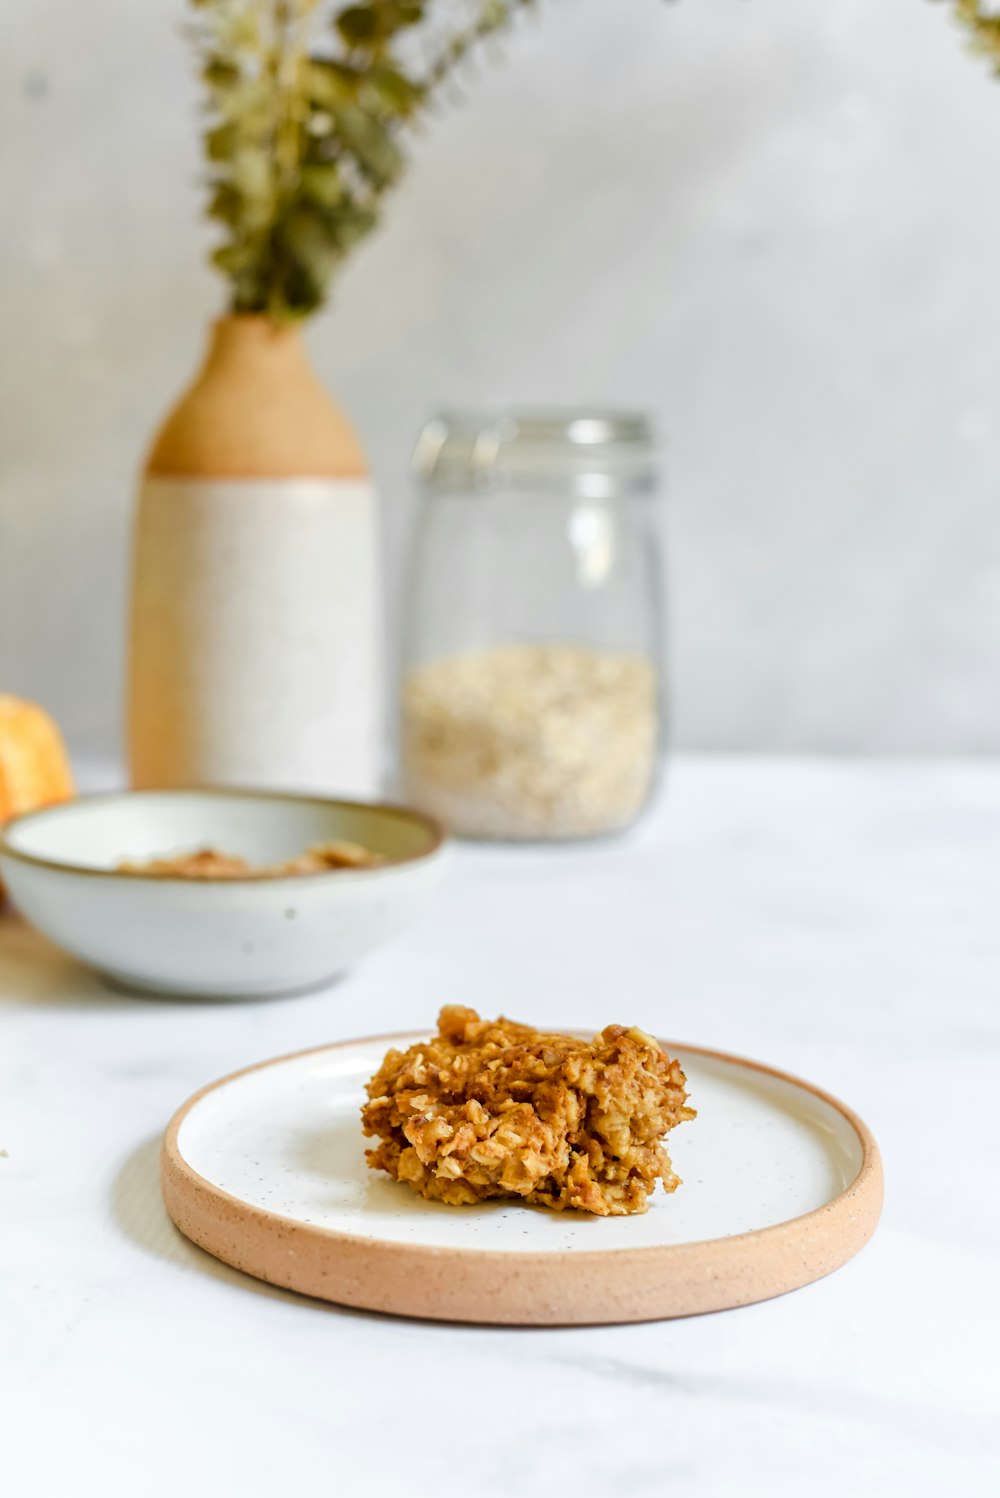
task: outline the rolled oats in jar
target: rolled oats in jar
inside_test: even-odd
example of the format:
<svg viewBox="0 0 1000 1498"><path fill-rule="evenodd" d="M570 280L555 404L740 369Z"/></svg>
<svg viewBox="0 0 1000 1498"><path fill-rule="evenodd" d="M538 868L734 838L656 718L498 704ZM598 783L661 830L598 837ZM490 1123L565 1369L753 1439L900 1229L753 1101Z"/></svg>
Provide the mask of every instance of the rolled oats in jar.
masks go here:
<svg viewBox="0 0 1000 1498"><path fill-rule="evenodd" d="M662 741L662 609L655 466L649 427L642 417L605 413L514 413L500 417L444 416L428 425L418 445L415 466L425 488L412 547L404 623L399 724L400 771L405 796L461 836L503 839L567 839L600 835L628 826L639 815L654 788Z"/></svg>

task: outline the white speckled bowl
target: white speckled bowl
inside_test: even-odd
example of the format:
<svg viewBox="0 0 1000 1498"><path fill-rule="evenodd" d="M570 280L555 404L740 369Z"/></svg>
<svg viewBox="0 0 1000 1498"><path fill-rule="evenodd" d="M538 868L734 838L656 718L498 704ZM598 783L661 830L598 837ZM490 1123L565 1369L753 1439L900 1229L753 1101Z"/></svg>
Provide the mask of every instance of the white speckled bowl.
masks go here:
<svg viewBox="0 0 1000 1498"><path fill-rule="evenodd" d="M221 998L279 995L321 986L344 972L413 917L437 882L443 863L444 838L437 824L421 813L394 806L242 790L196 790L123 793L87 797L20 817L0 831L0 872L18 909L53 942L120 985L142 991ZM380 866L301 876L209 882L175 878L151 878L115 868L121 860L144 860L207 846L247 857L253 864L278 864L314 844L337 839L356 841L386 859Z"/></svg>

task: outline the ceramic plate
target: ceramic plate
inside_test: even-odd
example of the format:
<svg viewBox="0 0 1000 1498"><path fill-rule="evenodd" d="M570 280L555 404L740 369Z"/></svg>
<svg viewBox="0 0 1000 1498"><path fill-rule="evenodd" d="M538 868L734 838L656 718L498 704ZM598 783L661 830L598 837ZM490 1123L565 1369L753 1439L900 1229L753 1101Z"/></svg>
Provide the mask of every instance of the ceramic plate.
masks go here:
<svg viewBox="0 0 1000 1498"><path fill-rule="evenodd" d="M222 1260L269 1282L348 1305L430 1318L540 1325L637 1321L716 1310L769 1298L819 1278L840 1266L863 1246L877 1225L882 1191L878 1149L866 1126L844 1105L803 1081L742 1058L664 1042L682 1061L698 1117L670 1135L669 1152L684 1183L671 1197L658 1190L646 1215L609 1219L494 1202L459 1209L429 1202L366 1166L359 1117L365 1086L389 1045L404 1047L422 1036L405 1034L352 1041L271 1061L221 1080L197 1093L174 1117L165 1135L161 1176L167 1209L182 1232Z"/></svg>

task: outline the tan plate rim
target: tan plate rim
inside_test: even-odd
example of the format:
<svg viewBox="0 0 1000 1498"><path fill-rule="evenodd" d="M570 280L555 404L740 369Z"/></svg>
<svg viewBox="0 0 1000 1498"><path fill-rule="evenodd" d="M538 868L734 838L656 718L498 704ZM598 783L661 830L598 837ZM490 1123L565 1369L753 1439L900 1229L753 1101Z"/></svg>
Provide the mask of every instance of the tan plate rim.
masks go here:
<svg viewBox="0 0 1000 1498"><path fill-rule="evenodd" d="M189 1111L208 1094L247 1074L301 1057L357 1046L410 1044L428 1035L422 1030L354 1038L301 1050L241 1068L199 1089L176 1111L165 1131L161 1153L161 1190L168 1213L182 1234L217 1258L258 1279L305 1295L353 1307L427 1319L510 1325L596 1325L657 1320L727 1309L775 1297L826 1276L858 1253L877 1227L883 1200L882 1160L872 1132L854 1111L830 1093L782 1069L713 1048L660 1041L664 1049L738 1065L804 1089L840 1113L856 1133L863 1153L858 1174L845 1190L819 1208L777 1224L722 1238L636 1248L545 1253L480 1250L391 1242L301 1222L246 1203L208 1181L189 1165L178 1149L178 1131Z"/></svg>

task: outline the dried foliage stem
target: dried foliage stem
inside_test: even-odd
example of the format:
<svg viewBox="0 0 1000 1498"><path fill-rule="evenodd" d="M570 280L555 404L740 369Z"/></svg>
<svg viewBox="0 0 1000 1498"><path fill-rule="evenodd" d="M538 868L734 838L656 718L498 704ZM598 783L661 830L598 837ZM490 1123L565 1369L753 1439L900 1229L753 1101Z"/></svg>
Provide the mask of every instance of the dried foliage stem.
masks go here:
<svg viewBox="0 0 1000 1498"><path fill-rule="evenodd" d="M266 314L278 320L307 316L324 302L335 268L359 239L376 225L382 197L397 181L405 165L401 140L428 106L432 95L477 44L503 28L534 0L370 0L364 4L331 7L325 0L190 0L196 14L193 31L207 97L209 124L205 138L210 187L209 216L223 226L224 236L211 258L230 281L233 312Z"/></svg>
<svg viewBox="0 0 1000 1498"><path fill-rule="evenodd" d="M276 0L273 9L273 38L267 62L267 75L275 103L275 124L273 150L274 189L273 197L279 218L293 199L297 186L301 138L308 122L308 110L305 71L308 41L307 21L316 8L316 0ZM277 245L278 259L272 270L267 293L267 312L279 318L283 312L282 285L287 273L282 264L281 246Z"/></svg>

